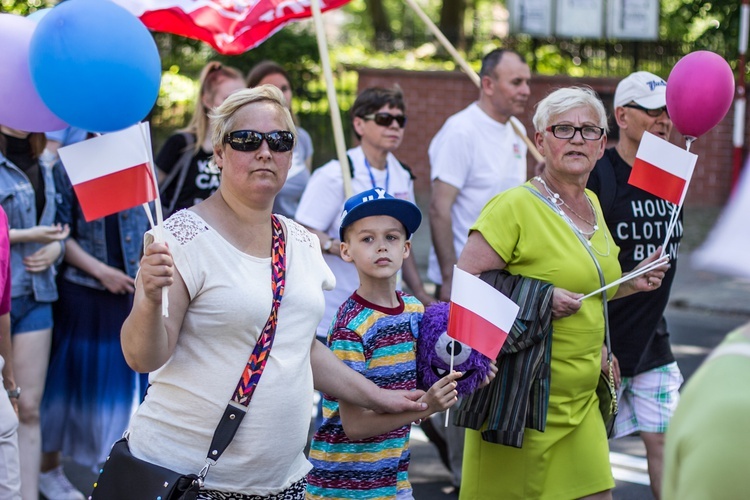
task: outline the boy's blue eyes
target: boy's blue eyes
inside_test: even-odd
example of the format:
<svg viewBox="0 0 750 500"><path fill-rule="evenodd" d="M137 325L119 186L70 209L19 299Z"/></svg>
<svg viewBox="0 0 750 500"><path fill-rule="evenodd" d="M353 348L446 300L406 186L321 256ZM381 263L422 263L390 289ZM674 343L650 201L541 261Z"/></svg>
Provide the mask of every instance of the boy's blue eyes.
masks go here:
<svg viewBox="0 0 750 500"><path fill-rule="evenodd" d="M396 235L387 235L385 236L386 240L393 241L397 240L400 238ZM364 242L370 242L374 240L375 239L371 236L365 236L367 237L363 237L361 241Z"/></svg>

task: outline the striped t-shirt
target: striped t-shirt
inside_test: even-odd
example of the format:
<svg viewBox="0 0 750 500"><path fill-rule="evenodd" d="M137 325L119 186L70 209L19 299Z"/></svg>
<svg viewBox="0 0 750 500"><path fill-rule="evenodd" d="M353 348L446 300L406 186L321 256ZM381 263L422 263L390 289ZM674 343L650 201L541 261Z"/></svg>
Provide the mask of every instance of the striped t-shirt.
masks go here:
<svg viewBox="0 0 750 500"><path fill-rule="evenodd" d="M385 434L358 441L348 440L341 424L338 401L324 394L323 411L324 421L313 437L309 458L313 468L308 475L307 499L340 498L377 499L393 498L411 495L411 486L408 479L410 425L406 425ZM395 308L383 308L368 302L354 293L339 309L329 332L328 343L333 352L349 366L383 388L398 390L416 390L416 368L415 343L424 307L417 299L397 291L401 303Z"/></svg>

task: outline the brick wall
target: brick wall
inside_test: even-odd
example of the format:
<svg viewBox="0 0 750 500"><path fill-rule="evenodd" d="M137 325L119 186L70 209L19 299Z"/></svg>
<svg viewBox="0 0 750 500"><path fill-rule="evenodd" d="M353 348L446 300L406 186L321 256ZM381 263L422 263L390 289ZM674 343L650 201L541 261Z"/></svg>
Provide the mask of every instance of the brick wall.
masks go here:
<svg viewBox="0 0 750 500"><path fill-rule="evenodd" d="M418 199L426 200L429 196L429 162L427 152L430 141L448 117L477 99L480 90L462 72L424 72L393 70L359 69L358 89L374 86L391 86L397 82L403 90L407 108L408 122L403 143L397 152L398 158L411 167L417 178L415 188ZM724 206L730 192L733 150L732 141L733 107L723 121L716 127L693 143L691 151L699 156L686 201L687 206ZM612 108L611 103L618 79L604 78L575 78L564 76L537 76L532 79L532 92L526 114L519 117L533 138L533 104L539 101L552 89L572 85L589 85L599 93L608 111ZM684 147L682 138L675 130L672 135L672 142ZM611 136L609 145L614 145L617 141ZM529 154L530 169L534 165L534 161Z"/></svg>

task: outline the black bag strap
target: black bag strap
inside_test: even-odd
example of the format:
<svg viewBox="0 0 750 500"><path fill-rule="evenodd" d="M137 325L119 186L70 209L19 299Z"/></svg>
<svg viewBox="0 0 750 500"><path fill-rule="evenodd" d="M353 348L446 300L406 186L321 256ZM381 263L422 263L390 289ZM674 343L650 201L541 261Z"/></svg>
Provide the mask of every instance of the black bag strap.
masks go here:
<svg viewBox="0 0 750 500"><path fill-rule="evenodd" d="M164 205L164 209L167 216L173 212L176 204L185 182L190 165L195 154L194 152L195 138L192 133L182 132L183 137L185 138L186 144L178 160L160 186L160 196L163 197L167 189L176 178L177 182L172 197L168 204Z"/></svg>

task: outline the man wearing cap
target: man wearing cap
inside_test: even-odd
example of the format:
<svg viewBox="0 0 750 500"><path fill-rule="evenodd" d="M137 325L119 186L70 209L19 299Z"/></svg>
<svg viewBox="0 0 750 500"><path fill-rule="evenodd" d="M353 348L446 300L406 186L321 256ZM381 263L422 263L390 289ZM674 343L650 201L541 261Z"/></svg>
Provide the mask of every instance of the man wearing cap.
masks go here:
<svg viewBox="0 0 750 500"><path fill-rule="evenodd" d="M608 304L611 343L621 377L618 393L619 413L616 420L614 439L639 432L646 448L651 488L656 498L660 498L663 462L664 434L678 402L679 390L683 379L672 352L664 312L667 306L671 287L675 274L678 250L683 233L681 214L666 252L671 256L671 268L667 271L661 287L649 293L636 294ZM644 70L630 74L618 84L614 97L614 117L619 128L619 140L614 148L606 150L589 177L588 186L599 198L606 222L620 250L619 259L623 272L631 271L638 262L658 248L664 242L673 208L672 204L629 184L628 180L643 133L648 132L668 141L673 126L666 108L666 82L661 78Z"/></svg>

